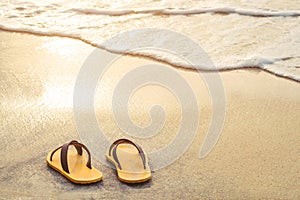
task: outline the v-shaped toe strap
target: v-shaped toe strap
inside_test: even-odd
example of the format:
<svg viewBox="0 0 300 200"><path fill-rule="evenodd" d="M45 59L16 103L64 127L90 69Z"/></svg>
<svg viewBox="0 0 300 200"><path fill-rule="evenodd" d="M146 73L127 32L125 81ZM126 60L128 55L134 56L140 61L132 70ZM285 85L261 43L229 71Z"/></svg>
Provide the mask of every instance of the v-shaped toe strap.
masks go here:
<svg viewBox="0 0 300 200"><path fill-rule="evenodd" d="M119 168L122 169L121 165L117 156L116 150L117 150L118 145L126 143L129 144L131 144L136 147L139 153L139 154L141 157L143 164L145 170L146 168L146 160L145 155L141 147L133 142L127 139L121 139L117 140L110 146L109 151L109 156L111 156L111 152L114 159L118 165Z"/></svg>

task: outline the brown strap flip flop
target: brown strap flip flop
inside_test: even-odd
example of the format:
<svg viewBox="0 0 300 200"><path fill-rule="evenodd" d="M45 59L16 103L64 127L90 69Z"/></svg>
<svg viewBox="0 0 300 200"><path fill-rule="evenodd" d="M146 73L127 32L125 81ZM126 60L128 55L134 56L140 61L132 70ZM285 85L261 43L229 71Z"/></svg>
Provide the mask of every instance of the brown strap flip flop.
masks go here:
<svg viewBox="0 0 300 200"><path fill-rule="evenodd" d="M128 183L136 183L143 182L147 181L152 178L151 170L148 164L148 160L146 155L141 147L133 142L127 139L119 139L112 144L106 154L106 157L116 168L119 180Z"/></svg>
<svg viewBox="0 0 300 200"><path fill-rule="evenodd" d="M87 184L97 182L102 180L102 173L96 169L91 165L91 156L89 151L86 146L74 140L68 143L67 143L48 153L47 159L46 160L48 165L60 173L68 179L73 182L79 184ZM82 148L86 151L88 156L87 160L83 153ZM75 148L69 148L72 144Z"/></svg>

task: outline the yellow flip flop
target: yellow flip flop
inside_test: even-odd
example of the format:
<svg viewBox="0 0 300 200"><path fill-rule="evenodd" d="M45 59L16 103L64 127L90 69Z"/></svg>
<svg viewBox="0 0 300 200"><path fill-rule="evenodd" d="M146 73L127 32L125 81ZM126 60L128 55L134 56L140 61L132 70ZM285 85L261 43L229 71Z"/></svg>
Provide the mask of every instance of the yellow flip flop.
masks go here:
<svg viewBox="0 0 300 200"><path fill-rule="evenodd" d="M133 142L127 139L119 139L112 144L106 154L106 158L116 167L118 177L120 181L128 183L138 183L147 181L152 178L151 170L148 164L148 160L146 155L141 147Z"/></svg>
<svg viewBox="0 0 300 200"><path fill-rule="evenodd" d="M86 146L74 140L68 143L67 143L48 153L47 159L46 160L48 165L60 173L68 179L73 182L79 184L87 184L97 182L102 180L102 173L96 169L91 165L91 156L89 151ZM88 155L88 159L86 161L86 156L83 155L82 149L85 149ZM70 145L72 145L76 148L69 148Z"/></svg>

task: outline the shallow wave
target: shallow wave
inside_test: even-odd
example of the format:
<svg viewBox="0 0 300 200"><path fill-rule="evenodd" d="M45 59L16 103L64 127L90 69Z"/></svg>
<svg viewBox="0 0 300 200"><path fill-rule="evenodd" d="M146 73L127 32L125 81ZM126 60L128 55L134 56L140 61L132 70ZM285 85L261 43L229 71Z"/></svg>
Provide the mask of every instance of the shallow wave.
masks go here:
<svg viewBox="0 0 300 200"><path fill-rule="evenodd" d="M279 11L257 10L251 10L241 9L235 8L225 7L223 8L198 9L186 9L182 10L166 9L162 8L156 9L132 10L131 9L121 10L109 10L90 8L73 8L68 11L73 11L79 13L87 14L102 15L117 16L133 14L142 14L165 15L187 15L210 14L223 14L221 15L234 14L256 17L300 17L300 11Z"/></svg>
<svg viewBox="0 0 300 200"><path fill-rule="evenodd" d="M268 58L258 57L255 55L252 57L236 63L236 65L218 65L210 68L202 64L197 65L197 63L192 65L188 62L184 62L180 59L176 59L173 55L150 51L127 51L128 46L124 46L119 49L114 46L114 48L108 44L98 44L82 38L78 36L74 35L65 34L58 32L48 32L38 31L26 28L27 29L17 28L10 28L0 25L0 30L15 32L26 33L37 35L46 36L65 37L80 40L86 43L95 47L103 49L115 53L123 54L125 53L129 55L146 57L172 65L176 67L195 70L206 71L223 71L239 69L258 68L274 74L278 76L290 79L295 81L300 82L300 73L292 73L279 67L272 67L273 64L295 58L300 58L300 57L290 57Z"/></svg>
<svg viewBox="0 0 300 200"><path fill-rule="evenodd" d="M285 10L240 8L230 7L197 8L193 9L183 8L166 8L160 6L156 8L144 6L140 9L118 8L100 9L92 6L87 2L81 5L55 3L35 2L22 2L18 4L13 4L9 1L0 3L1 10L0 15L0 29L7 31L34 34L36 35L66 37L80 40L90 45L116 53L123 53L147 57L167 63L177 67L207 71L220 70L218 71L248 68L257 68L300 82L300 72L299 68L300 62L300 42L299 38L300 30L299 19L300 11ZM201 64L191 65L171 55L156 51L128 51L131 45L123 41L122 45L103 43L108 39L122 32L147 27L151 27L159 29L167 28L172 31L182 33L202 46L211 56L216 68L211 68ZM191 47L181 43L181 47L186 49L186 53L191 57L198 56ZM150 42L164 42L167 36L162 35L158 38L145 37ZM144 41L136 41L141 44Z"/></svg>

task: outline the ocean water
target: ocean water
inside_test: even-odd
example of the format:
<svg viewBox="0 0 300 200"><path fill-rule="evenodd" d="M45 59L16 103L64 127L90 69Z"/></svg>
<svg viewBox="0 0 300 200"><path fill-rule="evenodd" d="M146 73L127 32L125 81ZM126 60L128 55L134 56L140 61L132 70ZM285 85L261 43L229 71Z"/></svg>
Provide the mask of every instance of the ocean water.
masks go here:
<svg viewBox="0 0 300 200"><path fill-rule="evenodd" d="M226 1L216 0L191 0L187 1L179 0L135 0L129 1L111 0L44 0L40 1L28 0L1 0L0 5L0 29L9 31L22 32L41 35L68 37L80 40L97 47L120 53L126 53L143 55L167 62L171 64L185 68L195 67L201 70L230 70L244 68L259 68L280 76L300 82L300 0L279 0L275 1L269 0L256 1L244 0L230 0ZM199 64L195 66L177 59L172 55L157 50L146 51L142 49L129 52L131 45L122 40L122 45L105 41L121 33L142 28L148 28L167 29L184 35L196 42L209 56L216 68ZM136 42L137 46L145 41L156 43L164 43L169 36L162 34L156 38L151 37L137 38ZM184 43L178 43L174 37L174 45L185 50L187 56L196 56L194 47Z"/></svg>

